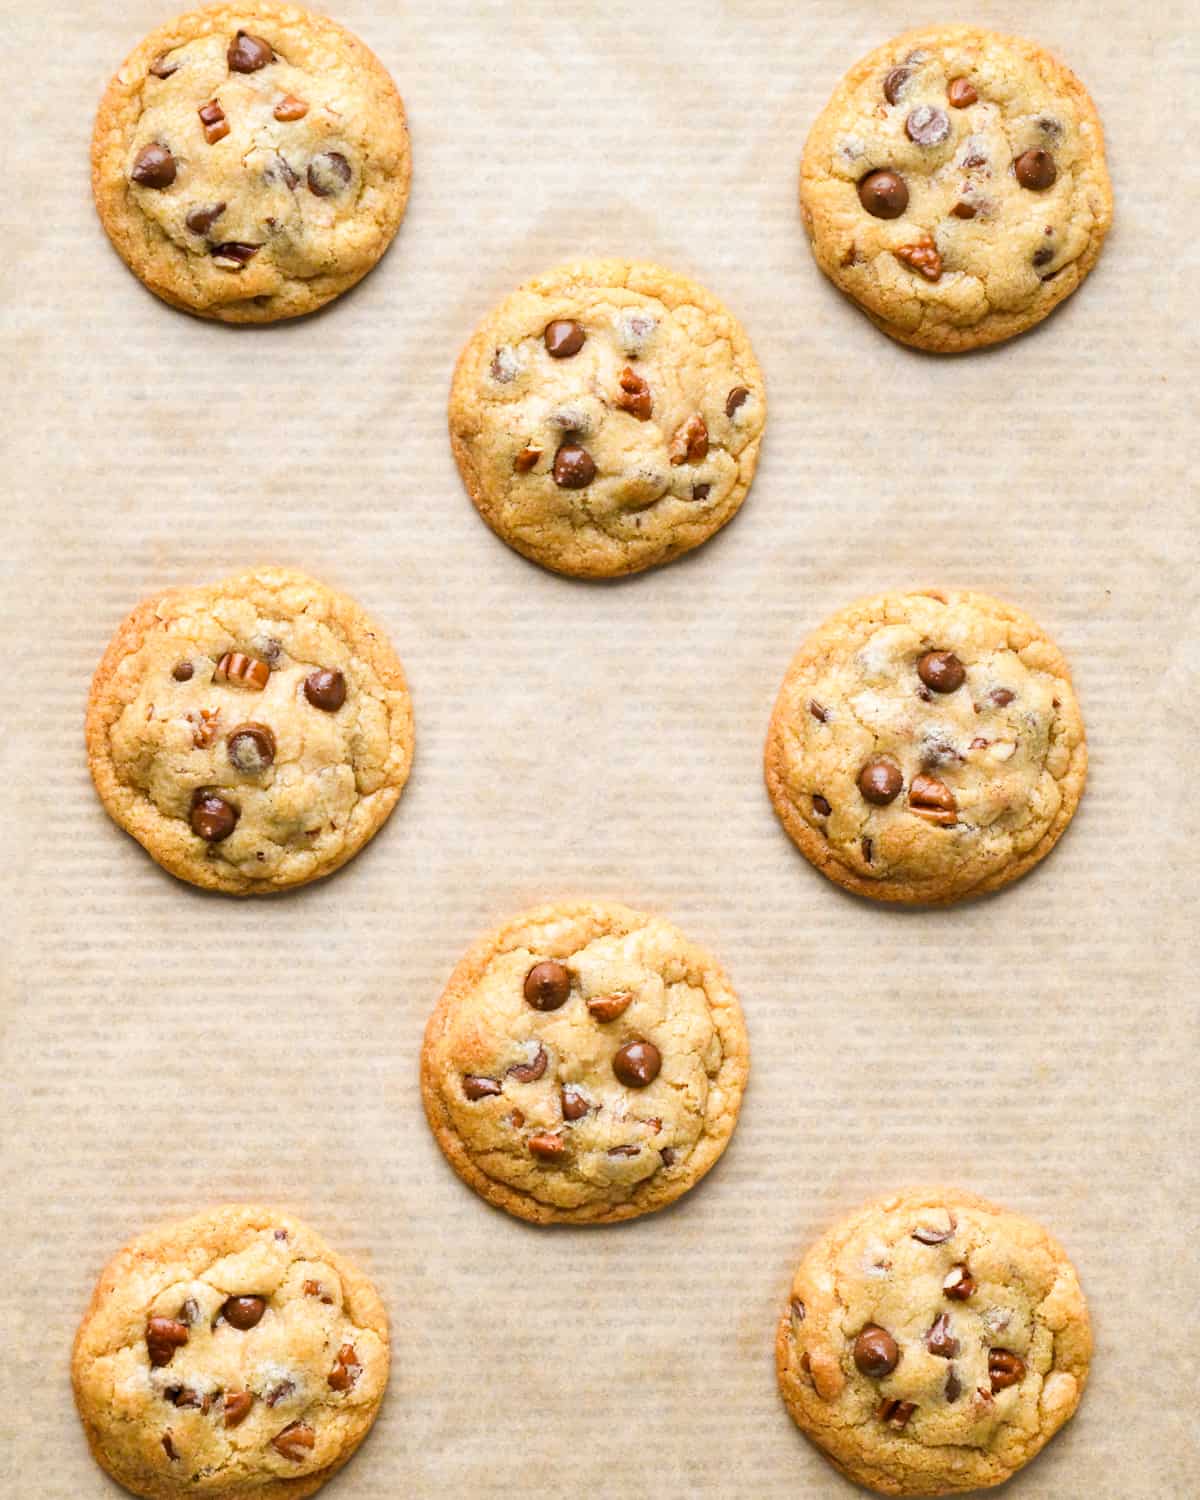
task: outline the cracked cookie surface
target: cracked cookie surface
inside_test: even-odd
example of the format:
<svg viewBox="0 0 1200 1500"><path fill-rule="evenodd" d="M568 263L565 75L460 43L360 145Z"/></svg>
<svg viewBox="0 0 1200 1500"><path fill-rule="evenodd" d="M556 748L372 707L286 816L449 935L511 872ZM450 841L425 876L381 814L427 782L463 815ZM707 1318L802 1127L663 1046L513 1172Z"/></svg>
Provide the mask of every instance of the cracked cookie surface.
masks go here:
<svg viewBox="0 0 1200 1500"><path fill-rule="evenodd" d="M89 766L104 807L169 872L192 883L237 894L269 893L325 876L354 855L387 819L407 779L413 752L413 714L402 667L382 632L353 601L298 572L267 567L236 575L212 586L164 591L139 605L117 631L94 677L85 724Z"/></svg>
<svg viewBox="0 0 1200 1500"><path fill-rule="evenodd" d="M884 1198L868 1204L827 1232L808 1250L796 1273L776 1338L777 1375L784 1402L797 1425L847 1477L886 1495L943 1495L999 1484L1029 1461L1074 1413L1087 1380L1092 1344L1087 1307L1074 1269L1061 1247L1040 1225L969 1194L935 1188Z"/></svg>
<svg viewBox="0 0 1200 1500"><path fill-rule="evenodd" d="M789 667L772 715L765 750L765 780L778 817L803 854L830 879L859 895L905 903L945 903L1000 888L1030 870L1057 842L1078 806L1086 777L1087 755L1083 724L1064 657L1030 617L987 595L966 591L934 590L875 595L838 612L809 637Z"/></svg>
<svg viewBox="0 0 1200 1500"><path fill-rule="evenodd" d="M527 1221L583 1224L612 1222L656 1210L682 1195L719 1160L735 1126L748 1074L748 1042L740 1005L722 969L709 954L663 920L608 902L562 902L526 911L477 943L457 966L427 1025L420 1069L425 1110L437 1142L458 1175L486 1200Z"/></svg>
<svg viewBox="0 0 1200 1500"><path fill-rule="evenodd" d="M75 1340L71 1369L76 1405L95 1459L111 1476L136 1494L162 1500L188 1495L217 1500L295 1500L313 1493L349 1458L373 1424L386 1386L390 1358L387 1316L369 1279L300 1221L270 1208L230 1205L149 1231L120 1251L102 1274Z"/></svg>
<svg viewBox="0 0 1200 1500"><path fill-rule="evenodd" d="M1099 116L1080 80L1035 43L969 27L936 27L902 34L863 59L845 77L810 132L803 155L800 197L803 218L820 268L886 332L902 342L936 352L962 351L1012 337L1037 323L1077 287L1095 264L1112 219L1112 195Z"/></svg>
<svg viewBox="0 0 1200 1500"><path fill-rule="evenodd" d="M386 251L403 217L410 180L410 152L403 106L390 76L366 46L335 22L275 0L251 0L188 12L152 33L133 51L111 82L98 110L92 146L93 190L100 217L115 247L134 273L163 300L203 316L231 322L268 322L309 312L345 291L369 271Z"/></svg>
<svg viewBox="0 0 1200 1500"><path fill-rule="evenodd" d="M470 497L492 530L517 551L553 570L584 578L636 573L699 546L736 514L753 479L766 413L762 376L741 324L697 283L655 265L620 260L594 260L557 268L520 288L489 314L460 355L450 395L449 420L453 452Z"/></svg>

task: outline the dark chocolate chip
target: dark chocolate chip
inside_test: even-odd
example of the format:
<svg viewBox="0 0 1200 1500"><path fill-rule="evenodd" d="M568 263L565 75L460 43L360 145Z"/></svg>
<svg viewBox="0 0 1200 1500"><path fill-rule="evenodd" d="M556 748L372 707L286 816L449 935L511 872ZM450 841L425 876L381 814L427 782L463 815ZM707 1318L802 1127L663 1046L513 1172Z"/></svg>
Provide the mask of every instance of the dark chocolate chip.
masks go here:
<svg viewBox="0 0 1200 1500"><path fill-rule="evenodd" d="M214 792L199 790L194 793L190 814L190 826L195 834L210 843L221 842L232 833L240 815L240 811Z"/></svg>
<svg viewBox="0 0 1200 1500"><path fill-rule="evenodd" d="M952 1359L959 1353L960 1341L952 1335L949 1314L943 1311L937 1317L926 1335L925 1342L930 1353L941 1358Z"/></svg>
<svg viewBox="0 0 1200 1500"><path fill-rule="evenodd" d="M908 190L903 178L894 172L884 168L867 174L858 184L858 194L862 205L872 216L887 220L898 218L904 213L909 201Z"/></svg>
<svg viewBox="0 0 1200 1500"><path fill-rule="evenodd" d="M1014 700L1015 693L1005 688L998 688L990 692L989 697L992 702L998 707L1005 707Z"/></svg>
<svg viewBox="0 0 1200 1500"><path fill-rule="evenodd" d="M964 200L960 200L951 208L951 214L957 218L967 220L972 219L976 216L977 210L974 205Z"/></svg>
<svg viewBox="0 0 1200 1500"><path fill-rule="evenodd" d="M745 403L749 396L749 389L744 386L736 386L729 391L725 405L725 412L728 417L732 418L737 410Z"/></svg>
<svg viewBox="0 0 1200 1500"><path fill-rule="evenodd" d="M955 1370L952 1366L947 1375L944 1392L947 1403L952 1404L958 1400L962 1393L962 1386Z"/></svg>
<svg viewBox="0 0 1200 1500"><path fill-rule="evenodd" d="M711 491L711 484L707 483L699 483L693 485L692 494L693 501L702 501L708 498Z"/></svg>
<svg viewBox="0 0 1200 1500"><path fill-rule="evenodd" d="M1048 264L1054 259L1056 252L1051 246L1041 246L1034 254L1032 258L1032 264L1036 267L1040 267Z"/></svg>
<svg viewBox="0 0 1200 1500"><path fill-rule="evenodd" d="M819 794L813 794L812 801L814 809L820 816L828 816L831 812L831 805L825 797Z"/></svg>
<svg viewBox="0 0 1200 1500"><path fill-rule="evenodd" d="M561 1007L570 995L570 974L566 966L557 961L547 960L534 965L527 973L524 983L524 996L528 1004L538 1011L552 1011Z"/></svg>
<svg viewBox="0 0 1200 1500"><path fill-rule="evenodd" d="M976 1282L965 1264L957 1264L947 1273L943 1281L943 1294L951 1300L963 1301L968 1300L976 1291Z"/></svg>
<svg viewBox="0 0 1200 1500"><path fill-rule="evenodd" d="M808 703L808 709L814 718L823 723L828 722L829 717L828 710L821 704L814 699L810 699Z"/></svg>
<svg viewBox="0 0 1200 1500"><path fill-rule="evenodd" d="M246 265L257 253L260 246L241 242L226 242L212 246L210 252L213 257L238 262L240 266Z"/></svg>
<svg viewBox="0 0 1200 1500"><path fill-rule="evenodd" d="M318 669L309 674L304 680L304 692L309 704L325 712L335 712L345 703L346 693L346 680L341 670Z"/></svg>
<svg viewBox="0 0 1200 1500"><path fill-rule="evenodd" d="M614 1056L612 1065L615 1076L624 1085L631 1088L644 1088L654 1081L661 1069L662 1059L660 1051L653 1043L643 1040L633 1040L621 1047Z"/></svg>

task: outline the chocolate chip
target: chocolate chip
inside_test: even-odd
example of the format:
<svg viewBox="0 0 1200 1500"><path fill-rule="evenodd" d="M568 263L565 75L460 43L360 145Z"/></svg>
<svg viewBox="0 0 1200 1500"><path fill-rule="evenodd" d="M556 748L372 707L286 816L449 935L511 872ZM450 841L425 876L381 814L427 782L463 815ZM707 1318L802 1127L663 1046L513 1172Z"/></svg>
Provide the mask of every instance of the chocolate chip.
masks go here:
<svg viewBox="0 0 1200 1500"><path fill-rule="evenodd" d="M869 864L872 862L873 842L869 837L863 836L860 841L860 847L864 861Z"/></svg>
<svg viewBox="0 0 1200 1500"><path fill-rule="evenodd" d="M897 103L903 89L911 77L913 72L910 67L898 66L893 68L886 74L883 85L883 93L888 103L893 105Z"/></svg>
<svg viewBox="0 0 1200 1500"><path fill-rule="evenodd" d="M652 397L649 383L626 365L617 379L621 390L615 399L615 404L619 409L627 411L640 421L648 420L652 412Z"/></svg>
<svg viewBox="0 0 1200 1500"><path fill-rule="evenodd" d="M149 143L137 153L130 174L132 180L142 186L155 189L164 189L174 182L177 170L175 160L169 149L157 143Z"/></svg>
<svg viewBox="0 0 1200 1500"><path fill-rule="evenodd" d="M585 1097L576 1089L570 1086L564 1086L561 1091L560 1098L561 1108L564 1120L573 1121L580 1119L588 1113L589 1105Z"/></svg>
<svg viewBox="0 0 1200 1500"><path fill-rule="evenodd" d="M577 320L552 320L544 329L543 337L546 350L551 357L558 359L568 358L579 352L585 342L586 334L581 324Z"/></svg>
<svg viewBox="0 0 1200 1500"><path fill-rule="evenodd" d="M859 790L864 799L874 805L883 806L892 802L900 794L903 779L900 769L893 761L883 758L876 758L863 765L858 777Z"/></svg>
<svg viewBox="0 0 1200 1500"><path fill-rule="evenodd" d="M700 413L695 413L683 422L673 436L668 448L668 455L672 466L678 466L687 463L699 463L707 456L709 443L708 428Z"/></svg>
<svg viewBox="0 0 1200 1500"><path fill-rule="evenodd" d="M792 1317L798 1323L803 1323L806 1318L806 1307L803 1301L797 1297L793 1297L790 1304Z"/></svg>
<svg viewBox="0 0 1200 1500"><path fill-rule="evenodd" d="M608 1149L607 1155L611 1157L631 1158L640 1154L641 1146L634 1144L622 1144Z"/></svg>
<svg viewBox="0 0 1200 1500"><path fill-rule="evenodd" d="M225 242L212 247L211 254L214 260L225 269L240 270L257 254L260 246L242 242Z"/></svg>
<svg viewBox="0 0 1200 1500"><path fill-rule="evenodd" d="M180 1320L190 1327L195 1325L199 1318L199 1307L194 1298L186 1298L180 1312Z"/></svg>
<svg viewBox="0 0 1200 1500"><path fill-rule="evenodd" d="M1042 133L1049 139L1057 139L1062 133L1062 127L1059 121L1050 116L1043 116L1038 119L1037 124Z"/></svg>
<svg viewBox="0 0 1200 1500"><path fill-rule="evenodd" d="M561 1137L551 1132L539 1132L529 1137L527 1144L530 1154L544 1161L552 1161L560 1159L565 1153L566 1147Z"/></svg>
<svg viewBox="0 0 1200 1500"><path fill-rule="evenodd" d="M938 693L949 693L958 689L965 680L965 670L961 661L954 653L947 651L932 651L924 654L919 660L917 666L918 675L929 688Z"/></svg>
<svg viewBox="0 0 1200 1500"><path fill-rule="evenodd" d="M1050 263L1054 258L1056 252L1052 247L1044 246L1038 249L1034 254L1032 258L1032 263L1036 268Z"/></svg>
<svg viewBox="0 0 1200 1500"><path fill-rule="evenodd" d="M897 258L931 282L939 281L942 271L943 263L940 253L932 241L928 239L896 248L893 252Z"/></svg>
<svg viewBox="0 0 1200 1500"><path fill-rule="evenodd" d="M273 50L267 42L249 33L239 30L236 34L227 51L227 63L231 71L248 74L259 70L271 62L274 56Z"/></svg>
<svg viewBox="0 0 1200 1500"><path fill-rule="evenodd" d="M822 723L828 722L829 716L828 710L822 705L814 699L810 699L808 703L808 709L812 716Z"/></svg>
<svg viewBox="0 0 1200 1500"><path fill-rule="evenodd" d="M186 216L185 222L188 229L199 235L206 235L226 208L226 203L222 201L215 204L199 206L190 210Z"/></svg>
<svg viewBox="0 0 1200 1500"><path fill-rule="evenodd" d="M856 1338L853 1350L854 1361L860 1372L872 1379L880 1379L891 1373L899 1362L900 1352L894 1338L884 1328L869 1323Z"/></svg>
<svg viewBox="0 0 1200 1500"><path fill-rule="evenodd" d="M884 1399L876 1410L877 1417L888 1425L898 1430L903 1430L917 1408L915 1403L901 1401L897 1399Z"/></svg>
<svg viewBox="0 0 1200 1500"><path fill-rule="evenodd" d="M668 1168L675 1164L677 1157L677 1153L673 1148L669 1147L661 1149L660 1155L663 1166Z"/></svg>
<svg viewBox="0 0 1200 1500"><path fill-rule="evenodd" d="M230 134L230 128L218 99L213 99L198 108L198 114L203 126L206 141L210 144L215 144Z"/></svg>
<svg viewBox="0 0 1200 1500"><path fill-rule="evenodd" d="M607 1023L619 1017L628 1008L634 997L630 991L617 991L609 994L591 997L586 1003L588 1011L594 1019L601 1023Z"/></svg>
<svg viewBox="0 0 1200 1500"><path fill-rule="evenodd" d="M978 93L969 80L961 76L950 80L947 89L947 98L950 105L955 108L966 108L978 101Z"/></svg>
<svg viewBox="0 0 1200 1500"><path fill-rule="evenodd" d="M993 1348L988 1350L988 1367L991 1389L995 1392L1016 1384L1022 1380L1026 1372L1025 1362L1016 1354L1004 1349Z"/></svg>
<svg viewBox="0 0 1200 1500"><path fill-rule="evenodd" d="M227 739L227 751L230 762L242 774L250 776L260 775L273 763L276 753L276 743L274 733L265 725L251 722L239 726L231 731Z"/></svg>
<svg viewBox="0 0 1200 1500"><path fill-rule="evenodd" d="M296 1388L293 1380L285 1379L267 1393L264 1398L268 1407L273 1408L294 1393Z"/></svg>
<svg viewBox="0 0 1200 1500"><path fill-rule="evenodd" d="M955 1370L952 1366L947 1375L944 1389L944 1393L947 1403L952 1404L958 1400L962 1393L962 1386Z"/></svg>
<svg viewBox="0 0 1200 1500"><path fill-rule="evenodd" d="M744 386L736 386L729 391L725 405L725 415L731 419L739 408L746 402L750 393L748 388Z"/></svg>
<svg viewBox="0 0 1200 1500"><path fill-rule="evenodd" d="M707 483L699 483L693 485L692 492L692 497L693 501L702 501L708 498L711 491L711 484Z"/></svg>
<svg viewBox="0 0 1200 1500"><path fill-rule="evenodd" d="M150 1361L153 1366L162 1367L170 1363L176 1348L181 1347L188 1342L189 1334L187 1326L180 1321L158 1317L153 1317L148 1320L145 1335Z"/></svg>
<svg viewBox="0 0 1200 1500"><path fill-rule="evenodd" d="M814 794L812 800L814 809L820 816L828 816L831 812L831 805L825 797L819 794Z"/></svg>
<svg viewBox="0 0 1200 1500"><path fill-rule="evenodd" d="M518 363L513 350L506 346L495 350L490 366L490 372L493 379L500 383L509 383L514 380L518 372Z"/></svg>
<svg viewBox="0 0 1200 1500"><path fill-rule="evenodd" d="M165 79L173 75L181 67L181 62L169 60L168 53L164 52L158 55L150 65L148 71L153 76L159 79Z"/></svg>
<svg viewBox="0 0 1200 1500"><path fill-rule="evenodd" d="M462 1084L464 1096L470 1101L474 1102L486 1097L499 1096L502 1092L502 1086L497 1080L487 1077L476 1075L464 1075Z"/></svg>
<svg viewBox="0 0 1200 1500"><path fill-rule="evenodd" d="M163 1435L161 1440L162 1446L169 1460L176 1461L179 1455L174 1447L171 1430L167 1430Z"/></svg>
<svg viewBox="0 0 1200 1500"><path fill-rule="evenodd" d="M1004 707L1011 703L1016 696L1014 692L1005 688L999 688L991 691L988 695L992 703L999 707Z"/></svg>
<svg viewBox="0 0 1200 1500"><path fill-rule="evenodd" d="M564 443L557 451L552 469L554 481L562 488L573 489L584 488L592 482L596 474L596 466L589 453L581 446L571 443Z"/></svg>
<svg viewBox="0 0 1200 1500"><path fill-rule="evenodd" d="M264 1314L266 1305L265 1299L259 1296L250 1295L230 1297L222 1306L221 1312L228 1322L241 1331L246 1331L256 1326Z"/></svg>
<svg viewBox="0 0 1200 1500"><path fill-rule="evenodd" d="M644 1088L654 1081L661 1069L662 1059L660 1051L653 1043L643 1040L634 1040L627 1043L616 1052L612 1063L614 1074L621 1083L630 1088Z"/></svg>
<svg viewBox="0 0 1200 1500"><path fill-rule="evenodd" d="M176 1387L164 1393L169 1400L178 1408L185 1409L198 1409L206 1414L212 1403L212 1396L207 1394L203 1395L196 1391L185 1387Z"/></svg>
<svg viewBox="0 0 1200 1500"><path fill-rule="evenodd" d="M224 1425L227 1429L237 1427L248 1415L254 1400L253 1394L247 1391L225 1392L223 1400Z"/></svg>
<svg viewBox="0 0 1200 1500"><path fill-rule="evenodd" d="M334 1365L327 1378L328 1385L335 1391L344 1392L352 1388L361 1372L361 1366L357 1359L356 1350L352 1344L346 1343L339 1348Z"/></svg>
<svg viewBox="0 0 1200 1500"><path fill-rule="evenodd" d="M570 972L562 963L549 959L534 965L528 972L524 982L524 997L528 1004L538 1011L552 1011L561 1007L570 995Z"/></svg>
<svg viewBox="0 0 1200 1500"><path fill-rule="evenodd" d="M924 147L939 145L949 137L951 130L949 117L943 110L929 105L920 105L908 115L905 126L906 133L913 142Z"/></svg>
<svg viewBox="0 0 1200 1500"><path fill-rule="evenodd" d="M304 680L304 689L305 697L311 705L325 712L333 713L340 709L346 699L346 681L344 675L340 670L318 669L309 674Z"/></svg>
<svg viewBox="0 0 1200 1500"><path fill-rule="evenodd" d="M294 190L300 180L282 153L276 153L274 159L265 169L263 175L265 181L270 182L281 180L289 191ZM275 219L267 219L269 226L274 228L276 223Z"/></svg>
<svg viewBox="0 0 1200 1500"><path fill-rule="evenodd" d="M196 835L210 843L222 842L232 833L240 815L240 811L214 792L197 789L193 796L189 819L191 828Z"/></svg>
<svg viewBox="0 0 1200 1500"><path fill-rule="evenodd" d="M180 682L185 682L191 679L194 673L194 666L189 660L181 660L176 664L172 670L172 676L175 681Z"/></svg>
<svg viewBox="0 0 1200 1500"><path fill-rule="evenodd" d="M316 196L323 197L334 195L342 191L351 182L352 170L346 157L339 152L332 151L320 153L311 160L307 172L308 189Z"/></svg>
<svg viewBox="0 0 1200 1500"><path fill-rule="evenodd" d="M1056 165L1050 153L1040 148L1033 148L1021 154L1014 163L1015 174L1021 186L1032 191L1042 191L1048 188L1055 182L1057 175Z"/></svg>
<svg viewBox="0 0 1200 1500"><path fill-rule="evenodd" d="M531 1061L510 1067L508 1073L519 1082L524 1083L537 1081L544 1075L548 1062L548 1056L544 1047L539 1042L536 1053Z"/></svg>
<svg viewBox="0 0 1200 1500"><path fill-rule="evenodd" d="M937 1317L926 1335L925 1342L930 1353L940 1358L951 1359L959 1353L960 1341L952 1335L948 1313L942 1312Z"/></svg>
<svg viewBox="0 0 1200 1500"><path fill-rule="evenodd" d="M928 821L941 826L950 826L957 821L957 803L952 791L939 779L922 774L915 777L911 783L909 795L909 807L912 812Z"/></svg>
<svg viewBox="0 0 1200 1500"><path fill-rule="evenodd" d="M957 1227L954 1217L947 1209L946 1213L947 1223L944 1227L930 1224L920 1224L912 1233L911 1238L924 1245L931 1246L944 1243L952 1237Z"/></svg>
<svg viewBox="0 0 1200 1500"><path fill-rule="evenodd" d="M858 194L863 208L874 217L887 220L898 218L904 213L909 201L908 189L902 177L891 170L881 169L868 174L858 183Z"/></svg>
<svg viewBox="0 0 1200 1500"><path fill-rule="evenodd" d="M306 1424L298 1422L290 1425L272 1439L270 1444L284 1457L299 1463L315 1445L315 1433L312 1427Z"/></svg>
<svg viewBox="0 0 1200 1500"><path fill-rule="evenodd" d="M956 1264L943 1279L943 1294L951 1300L966 1301L973 1295L976 1289L976 1283L965 1264Z"/></svg>
<svg viewBox="0 0 1200 1500"><path fill-rule="evenodd" d="M968 220L973 219L976 215L977 210L975 206L968 202L960 200L951 208L951 214L956 217L963 220Z"/></svg>

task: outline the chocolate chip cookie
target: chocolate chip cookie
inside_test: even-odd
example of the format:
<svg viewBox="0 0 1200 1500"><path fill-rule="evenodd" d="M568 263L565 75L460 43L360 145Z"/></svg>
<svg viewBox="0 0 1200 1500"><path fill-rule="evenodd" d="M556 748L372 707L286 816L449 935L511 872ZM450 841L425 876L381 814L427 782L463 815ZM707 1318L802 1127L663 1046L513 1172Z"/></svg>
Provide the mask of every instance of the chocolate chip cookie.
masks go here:
<svg viewBox="0 0 1200 1500"><path fill-rule="evenodd" d="M390 1357L387 1315L372 1282L302 1222L272 1209L232 1205L151 1230L124 1248L103 1271L76 1337L71 1367L76 1403L93 1455L108 1474L137 1495L167 1500L187 1495L219 1500L297 1500L314 1492L354 1453L375 1420L386 1387Z"/></svg>
<svg viewBox="0 0 1200 1500"><path fill-rule="evenodd" d="M396 233L407 203L411 156L402 102L386 70L364 44L331 20L273 0L246 0L190 12L152 33L135 49L112 80L98 110L92 147L93 189L100 217L113 244L134 273L163 300L201 315L229 322L268 322L310 312L348 289L377 263Z"/></svg>
<svg viewBox="0 0 1200 1500"><path fill-rule="evenodd" d="M830 879L859 895L906 903L943 903L997 889L1024 874L1049 852L1070 822L1084 787L1087 759L1084 729L1066 661L1030 617L987 595L963 591L930 590L869 597L834 615L805 642L788 671L772 715L765 751L765 778L777 815L803 854Z"/></svg>
<svg viewBox="0 0 1200 1500"><path fill-rule="evenodd" d="M868 1204L822 1236L801 1260L777 1333L776 1352L778 1382L788 1411L806 1436L848 1477L884 1495L945 1495L1000 1484L1037 1454L1075 1411L1087 1380L1092 1344L1087 1307L1074 1269L1059 1244L1039 1225L969 1194L946 1189L892 1196Z"/></svg>
<svg viewBox="0 0 1200 1500"><path fill-rule="evenodd" d="M105 809L169 872L194 884L237 894L268 893L320 878L347 861L374 835L393 809L408 776L413 752L412 710L401 665L379 628L350 600L300 573L269 567L243 573L211 586L163 591L140 604L120 627L95 673L87 712L86 738L90 770Z"/></svg>
<svg viewBox="0 0 1200 1500"><path fill-rule="evenodd" d="M581 577L606 577L644 570L700 545L736 514L755 471L766 411L762 374L739 322L706 290L686 278L652 264L600 259L559 268L523 286L489 314L461 354L453 381L449 413L452 448L469 495L490 527L513 548L550 569Z"/></svg>
<svg viewBox="0 0 1200 1500"><path fill-rule="evenodd" d="M802 160L801 211L819 266L884 331L904 343L939 352L963 351L1005 339L1035 325L1077 288L1094 265L1111 222L1112 202L1101 124L1091 99L1075 75L1034 43L965 26L916 30L897 37L859 62L843 80L810 132Z"/></svg>
<svg viewBox="0 0 1200 1500"><path fill-rule="evenodd" d="M720 1158L734 1130L748 1074L748 1042L739 1002L717 961L667 922L608 902L562 902L527 911L477 943L457 966L427 1026L420 1068L425 1109L437 1142L458 1175L486 1200L523 1219L544 1223L608 1223L656 1210L688 1191Z"/></svg>

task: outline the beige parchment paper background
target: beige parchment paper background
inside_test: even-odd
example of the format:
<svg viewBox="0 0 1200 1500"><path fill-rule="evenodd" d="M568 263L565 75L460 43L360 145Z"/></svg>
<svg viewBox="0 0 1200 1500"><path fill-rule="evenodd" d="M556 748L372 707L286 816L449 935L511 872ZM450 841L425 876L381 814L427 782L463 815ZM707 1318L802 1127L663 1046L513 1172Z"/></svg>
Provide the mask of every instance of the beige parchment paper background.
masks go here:
<svg viewBox="0 0 1200 1500"><path fill-rule="evenodd" d="M67 1385L70 1339L102 1263L145 1224L231 1199L274 1200L307 1217L377 1278L394 1320L394 1375L379 1425L328 1496L844 1497L853 1493L796 1434L775 1396L772 1333L795 1259L829 1220L874 1192L929 1179L961 1184L1044 1220L1076 1259L1096 1320L1094 1378L1077 1419L1010 1488L1017 1500L1174 1500L1197 1492L1197 762L1196 549L1197 5L1014 0L965 8L864 0L333 4L394 72L410 112L416 177L408 215L390 255L359 289L316 318L268 329L227 329L174 312L143 291L110 250L90 205L87 149L104 82L139 37L172 14L171 0L3 0L4 549L4 1148L0 1492L18 1500L93 1500L116 1493L89 1461ZM614 1230L538 1231L488 1209L452 1176L425 1129L416 1080L423 1023L455 960L476 933L528 903L593 891L663 912L721 956L741 993L752 1037L753 1073L739 1129L719 1169L674 1209ZM361 600L392 633L415 692L417 767L395 817L340 875L288 897L250 903L202 894L167 877L102 814L83 761L82 714L91 671L118 621L147 592L263 561L302 567ZM1071 658L1093 748L1090 790L1062 846L1035 874L1001 896L944 912L893 912L842 895L807 867L778 828L760 782L760 746L780 676L802 636L837 607L873 589L950 583L998 592L1041 620ZM512 286L560 260L596 252L655 258L708 284L744 321L766 372L771 408L759 477L738 520L689 560L611 587L556 579L511 553L477 520L451 464L443 416L453 360L481 315ZM1095 95L1108 132L1117 224L1092 280L1042 329L989 353L940 360L908 352L876 331L818 275L797 219L797 162L807 128L845 68L894 31L956 18L1032 35L1070 62Z"/></svg>

